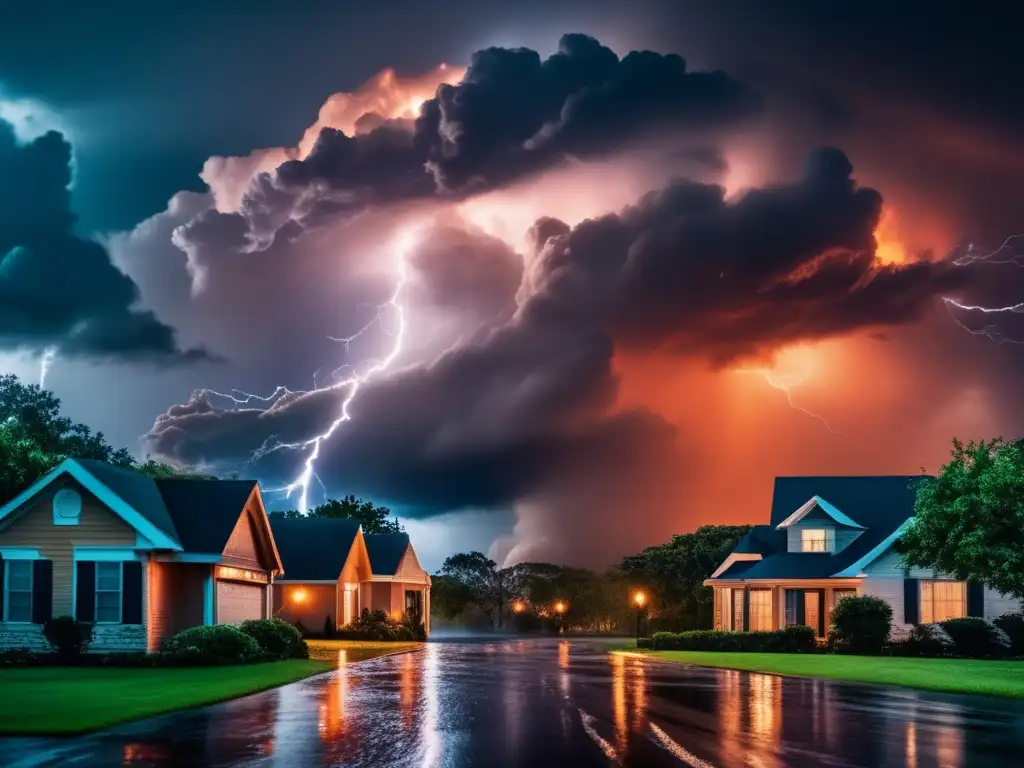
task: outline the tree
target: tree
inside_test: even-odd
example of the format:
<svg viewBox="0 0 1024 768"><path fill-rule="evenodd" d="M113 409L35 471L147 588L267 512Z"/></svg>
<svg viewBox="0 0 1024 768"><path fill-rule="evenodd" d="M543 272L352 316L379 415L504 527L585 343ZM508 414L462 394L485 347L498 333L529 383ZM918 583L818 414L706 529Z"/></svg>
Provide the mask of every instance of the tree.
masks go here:
<svg viewBox="0 0 1024 768"><path fill-rule="evenodd" d="M733 550L739 541L750 530L750 526L726 526L710 525L700 527L692 533L675 535L667 544L647 548L637 554L624 558L620 566L621 570L632 577L638 585L651 589L652 609L661 615L660 623L667 629L686 629L710 627L713 622L713 590L702 584Z"/></svg>
<svg viewBox="0 0 1024 768"><path fill-rule="evenodd" d="M932 569L962 581L984 582L996 590L1024 600L1024 454L1021 441L1010 443L997 440L964 443L954 439L950 462L942 466L936 478L922 481L917 490L914 518L896 545L904 566Z"/></svg>
<svg viewBox="0 0 1024 768"><path fill-rule="evenodd" d="M274 514L285 519L310 518L339 518L356 520L362 527L364 533L375 534L404 533L404 529L397 518L391 519L391 511L388 507L376 505L372 502L349 495L341 499L331 499L309 511L307 516L296 510L290 510Z"/></svg>
<svg viewBox="0 0 1024 768"><path fill-rule="evenodd" d="M192 472L180 469L168 464L150 459L136 467L138 471L156 479L169 478L183 478L192 479L211 480L218 479L214 476Z"/></svg>
<svg viewBox="0 0 1024 768"><path fill-rule="evenodd" d="M453 620L460 616L473 602L474 596L470 587L451 577L440 574L436 574L431 577L430 603L431 611L446 620Z"/></svg>
<svg viewBox="0 0 1024 768"><path fill-rule="evenodd" d="M15 375L0 375L0 501L8 500L68 457L100 460L123 467L135 466L131 454L125 449L114 449L106 441L102 433L94 432L87 426L76 423L60 414L60 400L51 393L34 384L23 384Z"/></svg>
<svg viewBox="0 0 1024 768"><path fill-rule="evenodd" d="M502 627L504 615L511 596L509 585L511 574L508 569L498 569L497 564L481 552L474 552L451 555L443 563L440 574L463 588L471 597L471 602L480 608L494 626Z"/></svg>

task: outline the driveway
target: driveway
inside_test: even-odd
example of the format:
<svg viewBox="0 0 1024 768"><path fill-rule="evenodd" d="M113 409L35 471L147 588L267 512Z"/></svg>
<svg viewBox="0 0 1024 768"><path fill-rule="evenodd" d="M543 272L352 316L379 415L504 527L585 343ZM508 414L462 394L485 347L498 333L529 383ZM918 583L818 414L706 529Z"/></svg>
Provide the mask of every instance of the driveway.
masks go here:
<svg viewBox="0 0 1024 768"><path fill-rule="evenodd" d="M549 640L429 643L423 651L373 660L232 702L163 716L72 740L0 739L0 766L282 766L538 766L690 766L694 768L800 768L804 766L933 768L1021 766L1024 753L1024 707L1016 702L918 693L902 690L681 666L658 661L607 656L598 642Z"/></svg>

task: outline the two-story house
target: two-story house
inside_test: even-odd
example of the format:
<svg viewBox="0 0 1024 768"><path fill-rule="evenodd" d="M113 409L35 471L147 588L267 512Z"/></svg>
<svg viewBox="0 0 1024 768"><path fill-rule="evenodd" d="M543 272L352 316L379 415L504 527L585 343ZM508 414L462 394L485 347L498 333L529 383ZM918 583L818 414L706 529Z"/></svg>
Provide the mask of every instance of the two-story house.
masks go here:
<svg viewBox="0 0 1024 768"><path fill-rule="evenodd" d="M819 638L826 637L831 612L839 600L849 595L875 595L892 605L894 626L906 626L968 616L992 618L1021 609L1020 602L978 584L959 582L928 570L914 569L905 574L893 546L913 517L916 488L925 476L854 476L850 477L781 477L775 479L770 525L755 525L705 583L714 588L715 628L739 631L775 630L792 625L808 625L815 629Z"/></svg>

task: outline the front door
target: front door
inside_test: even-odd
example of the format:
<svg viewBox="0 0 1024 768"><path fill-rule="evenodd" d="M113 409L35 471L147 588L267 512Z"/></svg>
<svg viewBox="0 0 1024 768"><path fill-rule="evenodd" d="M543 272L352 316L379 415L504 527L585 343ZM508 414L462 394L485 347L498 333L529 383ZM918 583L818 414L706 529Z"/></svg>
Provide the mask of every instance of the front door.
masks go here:
<svg viewBox="0 0 1024 768"><path fill-rule="evenodd" d="M820 619L819 615L820 601L820 593L817 591L806 591L804 594L805 607L804 608L805 624L813 629L817 636L820 632Z"/></svg>
<svg viewBox="0 0 1024 768"><path fill-rule="evenodd" d="M415 624L421 623L423 613L422 592L418 590L405 590L405 612L407 617Z"/></svg>

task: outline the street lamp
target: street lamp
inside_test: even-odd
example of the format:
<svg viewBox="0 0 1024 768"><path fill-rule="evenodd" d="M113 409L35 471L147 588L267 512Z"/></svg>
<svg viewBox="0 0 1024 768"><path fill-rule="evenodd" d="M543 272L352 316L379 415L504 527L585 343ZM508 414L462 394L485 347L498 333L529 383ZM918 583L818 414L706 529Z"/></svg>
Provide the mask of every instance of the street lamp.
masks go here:
<svg viewBox="0 0 1024 768"><path fill-rule="evenodd" d="M525 609L525 607L521 601L515 601L513 604L513 611L516 613L522 613Z"/></svg>
<svg viewBox="0 0 1024 768"><path fill-rule="evenodd" d="M556 613L560 615L564 613L566 609L566 605L563 601L559 600L554 605L554 609Z"/></svg>
<svg viewBox="0 0 1024 768"><path fill-rule="evenodd" d="M637 611L636 622L636 635L638 647L641 634L641 615L647 600L646 594L641 590L637 590L633 596L633 601L636 606Z"/></svg>

